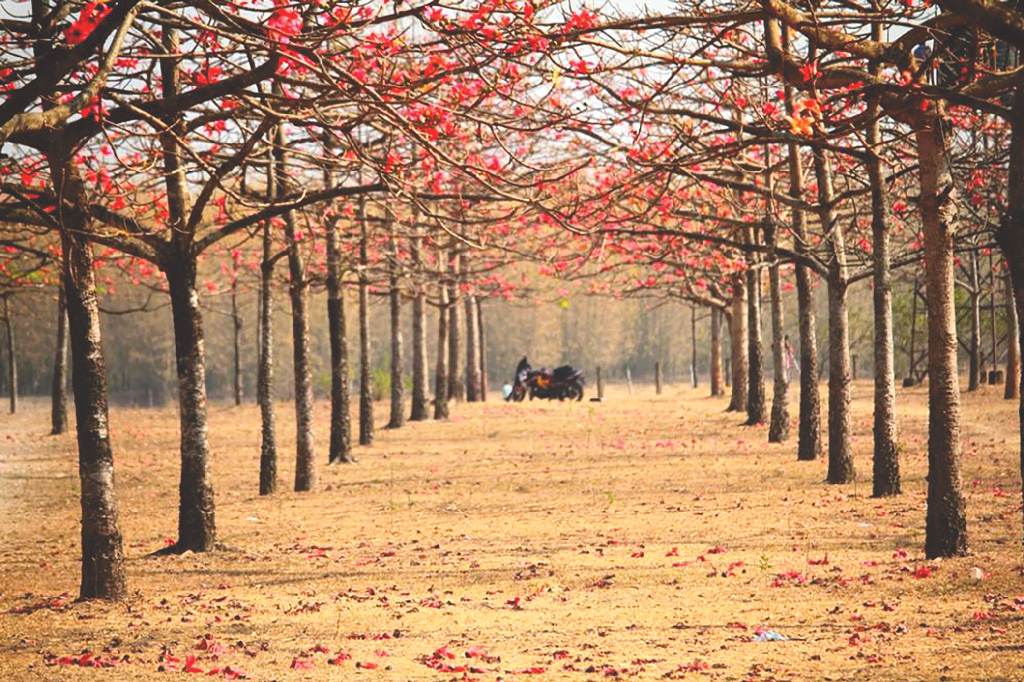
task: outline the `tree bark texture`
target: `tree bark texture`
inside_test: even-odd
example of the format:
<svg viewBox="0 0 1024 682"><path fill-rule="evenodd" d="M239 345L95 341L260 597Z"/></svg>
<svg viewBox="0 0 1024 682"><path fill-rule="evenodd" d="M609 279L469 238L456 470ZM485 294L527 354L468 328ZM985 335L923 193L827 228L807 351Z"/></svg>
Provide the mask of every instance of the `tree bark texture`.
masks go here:
<svg viewBox="0 0 1024 682"><path fill-rule="evenodd" d="M769 269L769 278L770 300L772 315L773 396L768 438L769 443L780 443L788 440L790 432L789 395L789 375L784 341L785 333L784 306L783 308L780 268L774 250L777 244L776 226L769 217L765 222L765 237L772 262Z"/></svg>
<svg viewBox="0 0 1024 682"><path fill-rule="evenodd" d="M242 317L238 305L237 281L232 281L231 290L232 317L233 329L233 389L235 405L239 407L242 403L243 389L241 359L241 340L243 324Z"/></svg>
<svg viewBox="0 0 1024 682"><path fill-rule="evenodd" d="M60 286L58 294L58 309L55 354L51 392L51 436L65 433L68 428L67 401L67 393L66 389L68 365L68 335L66 301L64 289Z"/></svg>
<svg viewBox="0 0 1024 682"><path fill-rule="evenodd" d="M443 251L438 254L439 271L438 276L438 337L435 376L435 398L434 419L447 419L449 415L448 406L448 367L450 332L448 325L450 317L448 313L448 290L444 278L444 255Z"/></svg>
<svg viewBox="0 0 1024 682"><path fill-rule="evenodd" d="M971 319L969 350L969 369L968 392L976 391L979 387L981 367L980 357L981 351L981 294L979 278L979 266L977 253L972 251L969 256L970 262L970 288L968 292L970 303L970 313Z"/></svg>
<svg viewBox="0 0 1024 682"><path fill-rule="evenodd" d="M389 301L390 307L391 338L390 395L390 418L386 428L399 428L404 425L405 420L404 409L404 356L403 342L401 326L401 294L397 272L397 263L393 263L390 281Z"/></svg>
<svg viewBox="0 0 1024 682"><path fill-rule="evenodd" d="M710 384L711 396L715 397L724 395L723 367L722 362L722 341L721 337L722 313L717 307L711 307L711 333Z"/></svg>
<svg viewBox="0 0 1024 682"><path fill-rule="evenodd" d="M351 449L351 428L348 349L341 262L341 246L337 222L332 220L327 223L327 306L331 359L331 402L329 463L350 463L354 461Z"/></svg>
<svg viewBox="0 0 1024 682"><path fill-rule="evenodd" d="M448 348L449 352L448 365L448 385L447 394L449 399L460 401L465 397L463 378L461 369L461 348L460 337L462 325L461 321L462 313L460 303L459 279L458 274L460 270L460 254L453 248L450 255L452 276L449 283L448 296Z"/></svg>
<svg viewBox="0 0 1024 682"><path fill-rule="evenodd" d="M925 552L929 558L963 555L967 550L966 501L962 487L962 465L960 399L956 359L957 349L953 269L956 203L957 198L950 169L941 116L936 115L916 130L919 159L921 193L920 208L925 254L925 272L928 307L929 432L928 449L929 462Z"/></svg>
<svg viewBox="0 0 1024 682"><path fill-rule="evenodd" d="M1010 400L1019 398L1020 382L1020 337L1018 331L1019 326L1017 316L1017 309L1010 279L1005 279L1006 293L1006 313L1008 336L1006 367L1006 378L1004 392L1004 399Z"/></svg>
<svg viewBox="0 0 1024 682"><path fill-rule="evenodd" d="M414 280L414 288L412 330L412 391L410 421L422 421L429 418L428 373L426 306L426 297L425 284L420 280ZM419 278L422 264L422 237L418 234L411 239L410 248L413 271Z"/></svg>
<svg viewBox="0 0 1024 682"><path fill-rule="evenodd" d="M747 322L746 289L742 276L737 276L732 282L732 294L730 323L731 349L731 372L732 376L731 399L726 411L746 412L748 395Z"/></svg>
<svg viewBox="0 0 1024 682"><path fill-rule="evenodd" d="M360 239L359 302L360 374L359 445L372 445L374 437L373 396L372 389L371 350L369 324L369 312L368 243L366 220L365 199L360 199Z"/></svg>
<svg viewBox="0 0 1024 682"><path fill-rule="evenodd" d="M276 421L273 400L274 376L274 325L273 321L274 301L274 273L272 227L270 220L266 220L262 226L263 258L261 266L260 327L260 350L257 377L257 399L260 407L261 419L261 440L259 486L260 496L275 493L277 485Z"/></svg>
<svg viewBox="0 0 1024 682"><path fill-rule="evenodd" d="M747 289L747 297L748 369L749 377L748 382L747 425L763 424L767 421L766 392L764 369L763 335L761 313L761 269L751 267L746 271ZM751 234L751 244L757 240L756 234Z"/></svg>
<svg viewBox="0 0 1024 682"><path fill-rule="evenodd" d="M464 315L466 322L466 347L465 370L466 401L471 402L477 402L481 400L480 393L480 362L479 339L476 297L468 291L464 298Z"/></svg>
<svg viewBox="0 0 1024 682"><path fill-rule="evenodd" d="M488 386L487 375L488 368L486 356L486 342L487 338L484 321L483 310L480 297L475 297L475 302L478 332L479 366L479 393L480 401L486 402Z"/></svg>

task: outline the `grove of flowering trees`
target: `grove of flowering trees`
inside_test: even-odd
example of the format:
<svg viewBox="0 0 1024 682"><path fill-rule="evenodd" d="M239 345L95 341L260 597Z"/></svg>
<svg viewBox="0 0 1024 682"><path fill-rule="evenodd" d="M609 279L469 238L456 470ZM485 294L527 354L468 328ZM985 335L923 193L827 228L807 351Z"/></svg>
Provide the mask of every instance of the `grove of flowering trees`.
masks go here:
<svg viewBox="0 0 1024 682"><path fill-rule="evenodd" d="M861 281L872 287L874 395L873 495L901 494L892 288L897 275L924 281L929 402L927 556L956 556L969 550L962 477L957 286L969 293L971 389L984 365L980 314L983 289L1004 297L1007 337L1006 398L1019 399L1019 335L1024 303L1024 105L1017 101L1024 16L1011 6L975 0L837 2L679 2L664 12L633 16L571 3L501 0L440 2L240 0L228 3L30 0L3 7L0 121L0 293L5 303L31 289L55 290L54 433L63 430L64 345L70 344L82 500L82 597L118 599L126 593L99 301L111 287L144 289L170 303L180 419L179 519L173 552L213 550L218 543L209 429L203 297L229 290L235 335L235 401L241 401L238 290L259 290L258 398L262 420L260 466L252 485L271 495L278 484L275 410L274 307L290 306L296 420L295 491L315 490L319 463L355 463L353 442L368 446L374 438L370 320L372 298L388 299L390 335L390 427L447 415L451 399L486 399L484 300L524 296L541 278L589 295L684 301L711 312L712 394L722 394L723 336L729 336L732 409L776 443L790 440L790 400L797 400L797 459L818 459L827 434L828 484L849 484L857 475L852 453L850 289ZM331 420L325 455L314 438L310 319L325 312L330 334ZM358 351L347 346L345 291L358 291ZM827 348L819 349L815 300L827 297ZM6 314L12 411L17 390L10 313ZM327 290L327 311L312 310L310 291ZM821 401L818 376L827 358L827 402ZM359 375L359 399L349 395L350 372ZM437 339L427 341L429 315L437 316ZM408 363L412 377L408 409L403 377ZM402 338L404 314L411 314L412 338Z"/></svg>

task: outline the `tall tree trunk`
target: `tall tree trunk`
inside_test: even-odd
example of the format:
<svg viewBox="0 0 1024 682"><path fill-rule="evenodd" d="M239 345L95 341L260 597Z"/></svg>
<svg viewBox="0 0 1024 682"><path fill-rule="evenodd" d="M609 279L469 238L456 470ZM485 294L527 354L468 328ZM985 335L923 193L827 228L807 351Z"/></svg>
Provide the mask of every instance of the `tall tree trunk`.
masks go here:
<svg viewBox="0 0 1024 682"><path fill-rule="evenodd" d="M798 421L798 450L797 457L799 461L813 461L821 457L821 403L818 376L818 358L816 314L810 267L798 262L795 267L800 354L798 370L800 381L800 397ZM804 172L798 146L792 143L788 148L788 156L791 197L802 199L804 194ZM795 251L802 256L809 256L811 250L808 239L805 212L795 207L792 211L792 228ZM785 89L787 112L793 115L793 86L787 85Z"/></svg>
<svg viewBox="0 0 1024 682"><path fill-rule="evenodd" d="M260 496L275 493L277 486L276 422L273 400L274 376L274 332L273 313L274 309L273 274L274 268L273 253L272 225L269 219L263 222L262 232L263 259L261 265L260 314L260 349L257 382L257 397L261 414L261 441L259 487ZM274 173L267 173L272 182Z"/></svg>
<svg viewBox="0 0 1024 682"><path fill-rule="evenodd" d="M286 240L288 248L289 284L292 318L294 391L296 423L296 452L294 486L295 492L309 492L315 487L317 474L314 448L312 368L309 331L308 290L304 261L297 238L294 213L290 211L284 214ZM280 196L288 195L288 180L283 125L279 125L276 134L276 156L277 188Z"/></svg>
<svg viewBox="0 0 1024 682"><path fill-rule="evenodd" d="M715 397L724 395L723 374L721 329L722 323L722 312L716 307L711 307L711 361L710 376L711 396Z"/></svg>
<svg viewBox="0 0 1024 682"><path fill-rule="evenodd" d="M449 356L448 347L451 335L448 326L449 319L447 286L444 280L444 257L443 251L438 254L439 273L438 282L438 333L437 354L435 376L435 400L434 419L447 419L449 415L448 406L448 360Z"/></svg>
<svg viewBox="0 0 1024 682"><path fill-rule="evenodd" d="M461 348L460 344L461 324L461 308L459 304L460 296L459 287L460 255L457 250L453 248L450 255L452 276L449 283L448 298L449 329L448 336L449 343L448 374L448 398L460 401L464 398L464 384L461 369Z"/></svg>
<svg viewBox="0 0 1024 682"><path fill-rule="evenodd" d="M85 210L59 210L63 260L63 284L66 300L72 361L72 383L75 401L82 517L81 533L82 551L82 576L79 595L82 599L123 599L128 595L114 475L112 444L110 440L106 366L103 349L92 249L85 238L88 231ZM56 195L71 199L77 207L85 205L84 189L67 156L52 151L48 156Z"/></svg>
<svg viewBox="0 0 1024 682"><path fill-rule="evenodd" d="M966 501L962 487L961 465L962 461L959 386L956 360L957 350L953 266L957 196L949 164L941 114L937 113L917 129L916 136L919 158L921 192L920 207L925 254L925 271L928 307L929 435L928 446L929 461L925 551L928 558L962 555L967 552Z"/></svg>
<svg viewBox="0 0 1024 682"><path fill-rule="evenodd" d="M331 358L331 418L329 463L351 463L355 461L351 449L351 428L349 382L348 349L341 262L341 247L337 220L330 220L326 226L327 238L327 305Z"/></svg>
<svg viewBox="0 0 1024 682"><path fill-rule="evenodd" d="M691 364L691 378L692 388L696 389L699 385L698 366L698 356L696 326L696 306L691 304L690 308L691 316Z"/></svg>
<svg viewBox="0 0 1024 682"><path fill-rule="evenodd" d="M1008 276L1005 280L1006 294L1006 315L1008 339L1006 365L1006 377L1004 393L1004 399L1010 400L1019 398L1020 382L1020 340L1018 328L1017 310L1011 282Z"/></svg>
<svg viewBox="0 0 1024 682"><path fill-rule="evenodd" d="M359 302L360 372L359 445L372 445L374 435L374 427L371 358L371 350L368 315L369 301L368 246L365 199L360 197L360 239Z"/></svg>
<svg viewBox="0 0 1024 682"><path fill-rule="evenodd" d="M772 263L769 270L770 299L772 314L773 396L768 441L772 443L779 443L788 440L790 431L789 401L789 376L784 344L785 330L784 310L782 296L780 269L774 250L777 245L776 227L770 215L765 220L765 237Z"/></svg>
<svg viewBox="0 0 1024 682"><path fill-rule="evenodd" d="M981 335L980 331L981 319L981 295L978 257L976 252L972 251L969 256L970 262L970 288L968 292L970 304L971 321L969 351L969 373L968 392L976 391L979 387L981 367Z"/></svg>
<svg viewBox="0 0 1024 682"><path fill-rule="evenodd" d="M15 337L12 317L10 310L10 296L3 296L4 318L7 352L7 364L8 384L10 389L9 400L9 410L11 414L16 413L18 405L17 370Z"/></svg>
<svg viewBox="0 0 1024 682"><path fill-rule="evenodd" d="M767 419L764 370L763 337L761 319L761 270L751 266L746 272L747 290L748 374L747 425L763 424ZM757 239L755 232L750 234L751 243L755 243Z"/></svg>
<svg viewBox="0 0 1024 682"><path fill-rule="evenodd" d="M480 401L486 402L488 388L487 373L488 367L486 357L486 334L481 301L480 297L475 297L475 301L478 333L479 365L479 393Z"/></svg>
<svg viewBox="0 0 1024 682"><path fill-rule="evenodd" d="M241 362L241 339L243 323L238 305L237 294L237 280L233 280L231 284L231 296L233 331L233 375L234 401L236 406L240 406L242 402L243 388Z"/></svg>
<svg viewBox="0 0 1024 682"><path fill-rule="evenodd" d="M731 355L731 372L732 376L731 399L727 411L745 412L747 408L748 392L747 326L746 291L742 275L733 278L732 289L732 313L730 317Z"/></svg>
<svg viewBox="0 0 1024 682"><path fill-rule="evenodd" d="M894 339L893 332L888 205L888 200L880 152L881 140L877 97L869 101L870 113L867 134L870 155L867 162L872 204L873 303L874 323L874 406L873 497L881 497L901 494L901 482L895 401ZM880 24L876 22L873 27L875 39L882 40ZM872 73L880 73L878 64L871 64Z"/></svg>
<svg viewBox="0 0 1024 682"><path fill-rule="evenodd" d="M68 427L67 404L67 393L66 389L68 362L68 338L66 300L64 288L60 286L58 294L58 311L55 356L51 392L51 436L65 433Z"/></svg>
<svg viewBox="0 0 1024 682"><path fill-rule="evenodd" d="M405 420L404 409L404 366L404 355L401 325L401 295L399 284L397 257L397 250L392 239L393 261L391 265L390 289L389 294L391 332L390 401L390 418L386 428L399 428L404 425Z"/></svg>
<svg viewBox="0 0 1024 682"><path fill-rule="evenodd" d="M850 403L851 399L851 380L848 303L848 278L843 230L837 222L830 159L822 149L814 148L814 163L819 192L820 220L829 252L828 280L829 340L829 390L828 413L829 445L827 483L842 484L852 482L855 477L852 448Z"/></svg>
<svg viewBox="0 0 1024 682"><path fill-rule="evenodd" d="M415 289L413 301L412 337L412 352L413 374L412 399L410 421L422 421L429 418L428 377L428 363L426 333L427 329L426 318L426 292L423 280L425 275L422 271L422 237L419 228L410 243L410 247Z"/></svg>
<svg viewBox="0 0 1024 682"><path fill-rule="evenodd" d="M465 385L466 389L466 398L468 402L476 402L480 400L479 338L476 299L472 292L467 292L464 298L466 329ZM466 262L463 258L463 274L465 277L466 267Z"/></svg>
<svg viewBox="0 0 1024 682"><path fill-rule="evenodd" d="M165 268L174 324L177 374L179 385L179 402L181 443L180 502L179 506L178 539L172 551L207 551L214 548L216 540L214 499L210 468L208 437L204 337L198 292L196 288L196 272L194 260L178 257L177 262Z"/></svg>

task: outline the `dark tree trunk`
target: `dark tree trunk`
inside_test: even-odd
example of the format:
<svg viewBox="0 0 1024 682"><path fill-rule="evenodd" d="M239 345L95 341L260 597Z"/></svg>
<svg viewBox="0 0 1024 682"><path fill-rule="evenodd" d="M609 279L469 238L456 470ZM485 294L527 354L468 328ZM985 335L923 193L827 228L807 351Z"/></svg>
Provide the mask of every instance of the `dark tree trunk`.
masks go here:
<svg viewBox="0 0 1024 682"><path fill-rule="evenodd" d="M386 428L399 428L404 425L405 420L404 411L404 378L403 373L404 357L403 342L401 326L401 295L397 270L397 263L393 263L390 281L390 290L389 294L391 333L390 400L390 418Z"/></svg>
<svg viewBox="0 0 1024 682"><path fill-rule="evenodd" d="M51 389L51 436L65 433L68 428L67 401L67 393L66 388L68 364L68 339L66 301L63 286L58 291L58 311L55 356Z"/></svg>
<svg viewBox="0 0 1024 682"><path fill-rule="evenodd" d="M877 104L876 99L870 103L872 113L868 126L867 137L871 154L867 162L872 201L873 308L874 318L874 405L873 497L881 497L901 494L901 482L895 401L894 341L893 334L888 207L888 200L881 158L877 153L881 145ZM874 28L877 38L881 39L880 27L876 24ZM878 65L872 65L872 69L877 73Z"/></svg>
<svg viewBox="0 0 1024 682"><path fill-rule="evenodd" d="M365 200L360 198L360 258L359 281L359 312L360 360L360 399L359 422L359 444L366 446L372 444L374 436L374 427L370 337L369 328L369 311L368 246L365 205Z"/></svg>
<svg viewBox="0 0 1024 682"><path fill-rule="evenodd" d="M413 366L412 391L410 421L422 421L429 418L428 375L428 362L426 332L426 296L425 285L422 280L422 237L418 233L410 242L411 258L413 266L415 291L413 301L412 337L412 362Z"/></svg>
<svg viewBox="0 0 1024 682"><path fill-rule="evenodd" d="M8 362L7 367L8 385L10 390L9 397L9 410L11 414L17 413L18 401L16 349L13 322L10 310L10 296L4 296L3 299L6 342L8 352L7 357Z"/></svg>
<svg viewBox="0 0 1024 682"><path fill-rule="evenodd" d="M438 275L438 332L437 355L435 375L435 400L434 419L447 419L449 415L448 406L448 360L449 356L448 347L451 335L447 325L449 320L447 286L444 280L444 254L442 250L438 255L439 270Z"/></svg>
<svg viewBox="0 0 1024 682"><path fill-rule="evenodd" d="M451 249L451 259L452 277L449 284L448 301L449 328L448 333L449 349L448 368L448 387L447 392L448 398L460 401L464 398L464 386L461 368L461 347L460 343L461 325L461 314L459 285L460 256L456 249Z"/></svg>
<svg viewBox="0 0 1024 682"><path fill-rule="evenodd" d="M341 262L341 248L337 222L332 220L327 225L327 306L331 356L331 417L329 463L354 463L351 448L351 431L348 350Z"/></svg>
<svg viewBox="0 0 1024 682"><path fill-rule="evenodd" d="M969 256L970 262L970 288L968 292L970 303L971 326L970 331L969 356L969 373L968 392L976 391L979 386L981 367L981 335L980 331L981 317L981 294L979 276L979 267L977 253L972 251Z"/></svg>
<svg viewBox="0 0 1024 682"><path fill-rule="evenodd" d="M746 292L742 275L734 278L732 286L732 311L729 321L731 341L731 373L732 377L731 398L727 411L745 412L747 408L748 391L747 326Z"/></svg>
<svg viewBox="0 0 1024 682"><path fill-rule="evenodd" d="M314 446L312 368L309 330L308 291L304 260L297 239L294 214L290 211L284 214L285 232L288 248L289 280L289 294L291 302L293 349L293 361L296 425L296 452L294 486L295 492L306 492L314 489L317 475ZM279 126L276 135L276 155L277 187L280 195L287 195L288 191L284 130Z"/></svg>
<svg viewBox="0 0 1024 682"><path fill-rule="evenodd" d="M260 496L275 493L277 486L277 464L275 411L273 401L274 375L274 329L273 318L274 302L273 279L274 263L271 259L273 250L272 229L271 220L266 220L262 226L263 260L261 265L260 328L260 349L257 382L257 397L261 414L261 443L259 488Z"/></svg>
<svg viewBox="0 0 1024 682"><path fill-rule="evenodd" d="M106 368L102 345L99 311L91 246L85 241L84 215L76 211L65 211L62 216L63 283L65 290L72 361L72 383L75 399L82 515L81 537L82 545L82 576L79 595L81 599L124 599L127 595L122 536L120 530L108 412ZM62 180L78 184L68 168L54 168L54 183L58 195L81 194L70 188L63 192Z"/></svg>
<svg viewBox="0 0 1024 682"><path fill-rule="evenodd" d="M789 399L789 377L784 345L785 325L779 263L774 253L777 238L776 227L769 216L765 222L765 238L772 261L769 271L770 298L772 314L773 396L768 439L769 443L780 443L788 440L790 432Z"/></svg>
<svg viewBox="0 0 1024 682"><path fill-rule="evenodd" d="M237 296L237 281L233 280L231 284L231 296L233 331L233 359L234 401L236 406L240 406L242 402L243 388L241 362L241 340L243 324L242 318L239 310Z"/></svg>
<svg viewBox="0 0 1024 682"><path fill-rule="evenodd" d="M486 333L481 302L479 297L475 297L475 303L477 320L478 332L479 366L479 393L480 401L486 402L488 386L487 375L486 346Z"/></svg>
<svg viewBox="0 0 1024 682"><path fill-rule="evenodd" d="M948 162L948 154L940 115L934 115L916 131L919 160L921 192L920 207L925 254L925 269L928 309L929 435L928 447L929 459L925 552L928 558L962 555L967 552L966 501L962 487L961 465L962 461L959 386L956 360L957 350L953 266L957 196Z"/></svg>
<svg viewBox="0 0 1024 682"><path fill-rule="evenodd" d="M761 300L761 273L759 269L752 267L746 271L747 289L748 375L747 425L763 424L767 419L764 371L763 341L760 306ZM756 234L751 234L752 243L756 240Z"/></svg>
<svg viewBox="0 0 1024 682"><path fill-rule="evenodd" d="M1006 378L1004 392L1004 399L1010 400L1019 398L1020 382L1020 338L1017 330L1019 325L1017 317L1017 310L1011 282L1008 277L1005 281L1006 289L1006 313L1008 336L1006 367Z"/></svg>
<svg viewBox="0 0 1024 682"><path fill-rule="evenodd" d="M466 345L465 372L466 398L468 402L480 402L480 386L479 339L476 298L471 293L467 293L464 299L466 327Z"/></svg>
<svg viewBox="0 0 1024 682"><path fill-rule="evenodd" d="M710 377L711 395L715 397L724 395L722 353L721 327L722 325L722 312L716 307L711 307L711 360Z"/></svg>

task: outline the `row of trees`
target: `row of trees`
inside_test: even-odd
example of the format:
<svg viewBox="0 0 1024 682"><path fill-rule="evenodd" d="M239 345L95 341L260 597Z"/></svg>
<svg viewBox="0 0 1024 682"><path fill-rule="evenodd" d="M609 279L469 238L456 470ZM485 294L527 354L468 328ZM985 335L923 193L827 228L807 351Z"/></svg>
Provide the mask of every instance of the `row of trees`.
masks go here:
<svg viewBox="0 0 1024 682"><path fill-rule="evenodd" d="M800 377L797 458L816 459L821 451L815 282L826 288L828 316L828 483L848 483L855 475L851 443L849 290L856 281L869 280L873 290L875 395L873 476L875 496L900 494L892 306L892 266L924 262L929 398L929 494L925 553L946 557L967 551L965 501L962 489L954 268L967 261L968 291L982 292L977 256L999 244L1020 326L1024 276L1024 235L1020 223L1021 147L1016 94L1019 14L975 0L942 0L936 8L905 3L746 2L684 5L664 16L604 17L590 10L507 0L451 5L362 2L216 4L189 0L158 7L127 0L93 3L32 0L25 16L3 20L9 97L0 105L0 139L12 150L3 166L5 241L18 266L14 284L31 279L33 263L58 257L69 326L83 496L83 597L119 597L126 590L107 419L107 380L100 334L96 248L125 275L166 295L172 312L181 431L181 484L177 552L215 548L216 530L206 411L206 360L198 267L213 258L232 271L249 262L260 272L259 396L263 425L260 489L269 494L276 483L273 403L274 279L278 261L287 261L297 425L296 491L316 485L308 295L319 281L327 288L332 378L331 462L351 460L343 281L350 270L359 292L360 444L373 441L368 309L373 293L389 296L392 325L391 427L404 421L400 308L403 293L412 299L412 419L428 417L425 310L438 308L433 417L443 418L457 382L451 369L466 362L465 390L474 398L481 392L479 294L514 295L508 265L525 261L592 294L671 296L711 308L712 368L722 367L722 320L731 332L732 408L746 413L748 424L768 423L772 442L789 438L789 354L782 291L795 279ZM771 320L761 317L765 273ZM770 324L770 364L761 340ZM766 369L773 369L770 413Z"/></svg>

